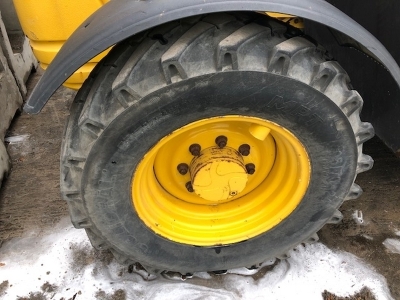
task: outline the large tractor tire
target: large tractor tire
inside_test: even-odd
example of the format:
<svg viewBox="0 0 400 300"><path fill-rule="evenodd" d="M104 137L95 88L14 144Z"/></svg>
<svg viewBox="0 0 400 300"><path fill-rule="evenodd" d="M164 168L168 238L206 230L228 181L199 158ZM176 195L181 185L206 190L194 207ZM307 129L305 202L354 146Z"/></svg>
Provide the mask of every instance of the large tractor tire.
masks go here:
<svg viewBox="0 0 400 300"><path fill-rule="evenodd" d="M184 274L199 271L219 271L239 267L250 267L275 257L281 258L296 245L318 240L316 233L324 224L340 222L342 216L338 209L344 200L358 197L362 191L354 182L356 175L373 167L372 159L362 153L362 144L374 135L372 125L360 121L359 115L363 102L359 94L351 88L348 76L338 63L329 59L324 49L296 29L261 14L214 14L186 19L160 26L117 45L96 68L77 95L73 103L62 148L61 183L63 197L68 201L72 222L76 228L85 228L93 246L99 249L110 249L122 263L140 262L149 272L175 271Z"/></svg>

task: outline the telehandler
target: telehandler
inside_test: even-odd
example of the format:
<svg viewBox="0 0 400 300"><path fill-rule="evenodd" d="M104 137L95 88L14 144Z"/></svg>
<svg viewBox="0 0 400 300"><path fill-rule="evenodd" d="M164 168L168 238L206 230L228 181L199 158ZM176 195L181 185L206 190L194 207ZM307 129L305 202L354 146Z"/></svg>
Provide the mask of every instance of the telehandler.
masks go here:
<svg viewBox="0 0 400 300"><path fill-rule="evenodd" d="M19 19L37 58L46 70L25 104L25 113L38 114L60 84L78 90L66 125L61 154L61 194L68 204L73 226L85 229L93 246L98 249L109 249L120 262L128 264L139 263L150 273L178 272L184 275L199 271L223 272L236 267L256 267L269 258L285 258L287 251L300 244L318 241L317 233L325 223L339 223L343 217L339 209L343 201L358 198L363 191L355 182L356 175L371 168L374 160L363 152L363 144L376 134L394 151L400 150L400 70L396 62L400 57L400 45L396 32L400 27L399 18L389 17L400 10L400 2L393 0L378 1L314 0L112 0L13 0ZM361 122L360 115L365 98L365 105Z"/></svg>

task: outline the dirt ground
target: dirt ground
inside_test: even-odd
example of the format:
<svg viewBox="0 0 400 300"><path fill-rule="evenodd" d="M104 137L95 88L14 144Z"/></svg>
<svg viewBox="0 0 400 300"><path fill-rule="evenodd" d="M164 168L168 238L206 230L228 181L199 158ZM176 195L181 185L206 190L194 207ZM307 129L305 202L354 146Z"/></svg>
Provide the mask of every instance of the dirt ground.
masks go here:
<svg viewBox="0 0 400 300"><path fill-rule="evenodd" d="M0 240L3 241L15 237L20 237L24 231L33 229L40 231L51 227L58 222L64 216L68 214L67 204L60 199L59 184L59 163L61 139L70 104L75 93L67 89L59 89L42 113L35 116L24 114L16 116L6 136L22 136L27 135L27 143L11 143L6 146L12 161L12 168L11 173L0 190ZM39 80L40 74L34 74L28 83L29 89Z"/></svg>
<svg viewBox="0 0 400 300"><path fill-rule="evenodd" d="M0 244L9 239L22 236L22 233L34 231L39 234L57 224L68 212L66 203L61 200L59 190L59 157L62 135L70 104L75 93L61 87L38 116L27 115L23 113L16 117L9 131L7 136L22 136L27 135L27 143L8 143L8 150L12 159L12 171L8 179L4 182L0 192ZM345 202L341 209L344 216L343 222L338 225L327 225L320 231L319 235L322 242L332 249L337 249L353 253L377 269L387 280L394 299L400 299L400 254L389 252L382 243L387 238L396 238L395 232L400 232L400 184L399 180L400 160L393 155L391 151L387 149L379 139L375 138L365 144L365 152L373 157L375 161L375 166L371 171L359 175L356 182L363 188L364 194L358 199ZM367 289L347 299L374 299ZM363 216L363 224L357 224L352 216L357 209ZM29 88L33 86L41 75L37 74L30 79ZM340 299L326 291L323 295L324 299Z"/></svg>
<svg viewBox="0 0 400 300"><path fill-rule="evenodd" d="M394 299L400 299L400 254L389 252L382 243L386 238L396 238L395 232L400 230L400 171L400 161L377 137L365 144L364 152L372 156L375 162L372 170L358 175L356 182L363 188L364 194L358 199L345 202L340 209L344 217L340 225L326 225L319 233L320 239L324 244L333 249L343 250L354 254L367 262L377 269L387 280ZM355 210L361 211L365 222L360 226L354 221L352 215Z"/></svg>

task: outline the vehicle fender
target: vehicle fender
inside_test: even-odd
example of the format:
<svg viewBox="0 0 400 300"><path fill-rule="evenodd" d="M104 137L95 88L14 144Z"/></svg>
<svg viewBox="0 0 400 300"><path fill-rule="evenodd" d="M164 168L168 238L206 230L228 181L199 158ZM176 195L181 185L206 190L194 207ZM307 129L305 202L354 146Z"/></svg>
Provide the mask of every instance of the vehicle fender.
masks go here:
<svg viewBox="0 0 400 300"><path fill-rule="evenodd" d="M109 47L135 34L158 25L174 20L195 15L224 11L260 11L279 12L294 15L320 23L345 34L361 44L368 53L385 66L400 87L400 70L395 60L381 43L369 32L348 16L324 0L211 0L135 0L114 0L103 6L93 14L74 32L61 49L37 84L24 107L25 112L34 114L39 113L57 88L81 66L94 57Z"/></svg>

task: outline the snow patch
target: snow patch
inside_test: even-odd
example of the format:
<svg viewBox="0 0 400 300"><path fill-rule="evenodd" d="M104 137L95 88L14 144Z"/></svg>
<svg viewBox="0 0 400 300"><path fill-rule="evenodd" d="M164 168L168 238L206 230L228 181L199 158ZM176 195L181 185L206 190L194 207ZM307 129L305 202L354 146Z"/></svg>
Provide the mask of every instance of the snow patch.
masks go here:
<svg viewBox="0 0 400 300"><path fill-rule="evenodd" d="M34 152L34 146L35 142L30 135L26 134L22 134L24 135L20 135L10 136L5 138L5 142L8 143L7 150L9 152L10 156L16 155L20 156L24 156L30 153Z"/></svg>
<svg viewBox="0 0 400 300"><path fill-rule="evenodd" d="M383 244L391 253L395 253L400 254L400 240L396 239L387 238L383 243Z"/></svg>
<svg viewBox="0 0 400 300"><path fill-rule="evenodd" d="M369 235L365 234L361 234L361 236L369 240L373 240L374 238Z"/></svg>
<svg viewBox="0 0 400 300"><path fill-rule="evenodd" d="M179 300L194 299L296 299L321 300L324 289L341 297L352 295L367 286L378 300L392 299L384 277L353 255L345 252L333 251L320 243L306 246L299 246L288 253L291 257L285 261L267 262L257 270L233 269L223 276L206 273L196 273L185 281L168 279L162 276L150 281L145 279L132 268L118 264L109 253L101 253L94 251L88 241L84 231L73 229L66 218L44 237L31 236L12 240L3 244L0 259L0 284L4 285L0 291L0 297L7 299L15 299L32 295L41 295L43 299L58 299L62 298L79 300L88 299L105 299L104 295L125 295L127 299L175 299Z"/></svg>
<svg viewBox="0 0 400 300"><path fill-rule="evenodd" d="M7 142L11 144L15 144L24 142L25 140L29 138L29 135L18 135L16 136L11 136L4 138L5 142Z"/></svg>
<svg viewBox="0 0 400 300"><path fill-rule="evenodd" d="M355 222L359 225L365 225L364 222L363 214L361 210L356 210L352 215L353 218Z"/></svg>

